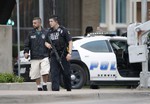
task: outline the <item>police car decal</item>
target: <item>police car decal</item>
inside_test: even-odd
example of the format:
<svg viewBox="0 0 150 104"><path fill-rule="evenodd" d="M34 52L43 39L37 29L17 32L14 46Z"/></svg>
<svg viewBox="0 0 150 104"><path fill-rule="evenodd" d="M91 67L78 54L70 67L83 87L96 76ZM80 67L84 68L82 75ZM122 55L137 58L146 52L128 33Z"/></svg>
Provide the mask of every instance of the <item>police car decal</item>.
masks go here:
<svg viewBox="0 0 150 104"><path fill-rule="evenodd" d="M116 64L117 63L113 62L112 61L110 70L116 70Z"/></svg>
<svg viewBox="0 0 150 104"><path fill-rule="evenodd" d="M101 62L100 66L100 70L108 70L109 64L109 62L105 61L103 62ZM90 70L94 70L94 68L97 68L99 64L97 63L99 62L91 62L90 66ZM116 63L115 62L111 62L110 66L110 70L116 70Z"/></svg>
<svg viewBox="0 0 150 104"><path fill-rule="evenodd" d="M100 70L107 70L109 65L109 62L101 62Z"/></svg>
<svg viewBox="0 0 150 104"><path fill-rule="evenodd" d="M93 69L98 67L98 62L92 62L90 66L90 70L95 70Z"/></svg>

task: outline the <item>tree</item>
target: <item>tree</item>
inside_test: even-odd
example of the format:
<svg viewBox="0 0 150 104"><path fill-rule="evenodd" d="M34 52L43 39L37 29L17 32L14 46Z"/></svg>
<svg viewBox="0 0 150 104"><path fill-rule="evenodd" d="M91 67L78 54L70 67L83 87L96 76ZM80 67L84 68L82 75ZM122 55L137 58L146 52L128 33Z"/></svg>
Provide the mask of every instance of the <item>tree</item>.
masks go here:
<svg viewBox="0 0 150 104"><path fill-rule="evenodd" d="M11 16L12 11L15 6L16 2L16 0L0 0L0 24L6 24L8 20Z"/></svg>

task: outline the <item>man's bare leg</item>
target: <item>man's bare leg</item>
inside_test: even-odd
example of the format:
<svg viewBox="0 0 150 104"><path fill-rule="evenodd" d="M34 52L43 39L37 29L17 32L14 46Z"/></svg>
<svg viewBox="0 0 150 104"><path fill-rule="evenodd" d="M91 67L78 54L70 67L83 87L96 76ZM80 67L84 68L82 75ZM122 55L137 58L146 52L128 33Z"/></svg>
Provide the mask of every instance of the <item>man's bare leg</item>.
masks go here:
<svg viewBox="0 0 150 104"><path fill-rule="evenodd" d="M42 75L43 81L43 90L46 91L48 90L47 87L48 75L47 73L46 75Z"/></svg>
<svg viewBox="0 0 150 104"><path fill-rule="evenodd" d="M41 80L42 79L38 78L35 80L37 85L38 91L42 91Z"/></svg>

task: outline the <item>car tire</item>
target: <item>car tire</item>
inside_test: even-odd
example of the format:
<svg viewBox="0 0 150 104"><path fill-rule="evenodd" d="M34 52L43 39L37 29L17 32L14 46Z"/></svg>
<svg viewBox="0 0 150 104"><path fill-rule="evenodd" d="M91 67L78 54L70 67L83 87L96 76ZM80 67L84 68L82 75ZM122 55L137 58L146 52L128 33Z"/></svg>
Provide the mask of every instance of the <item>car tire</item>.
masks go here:
<svg viewBox="0 0 150 104"><path fill-rule="evenodd" d="M71 81L72 89L81 89L84 85L86 81L86 77L85 72L82 67L76 64L71 64ZM60 86L64 88L64 84L62 79L63 79L61 75L60 85L62 85Z"/></svg>

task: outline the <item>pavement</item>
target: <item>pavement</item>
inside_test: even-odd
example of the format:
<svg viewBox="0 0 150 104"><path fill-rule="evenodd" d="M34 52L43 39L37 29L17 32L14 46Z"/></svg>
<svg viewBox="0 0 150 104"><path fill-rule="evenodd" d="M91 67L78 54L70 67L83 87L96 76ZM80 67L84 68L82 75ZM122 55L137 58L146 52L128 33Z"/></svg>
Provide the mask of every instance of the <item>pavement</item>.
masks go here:
<svg viewBox="0 0 150 104"><path fill-rule="evenodd" d="M108 88L92 89L88 88L78 89L73 89L73 90L69 92L62 88L61 87L60 91L51 91L50 87L52 83L48 83L48 87L49 91L37 91L36 86L34 82L29 82L27 83L14 83L0 84L0 104L10 104L8 103L15 104L37 103L48 103L65 101L81 100L92 99L103 99L116 98L130 96L150 96L150 89L135 89L117 88L112 88L106 87Z"/></svg>

